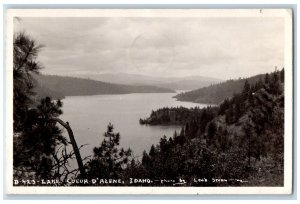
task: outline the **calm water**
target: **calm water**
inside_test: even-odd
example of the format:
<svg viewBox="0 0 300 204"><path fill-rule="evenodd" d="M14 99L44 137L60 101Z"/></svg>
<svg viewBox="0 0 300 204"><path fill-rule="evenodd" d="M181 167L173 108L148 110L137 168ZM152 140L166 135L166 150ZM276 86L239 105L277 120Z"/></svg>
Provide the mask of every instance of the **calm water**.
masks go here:
<svg viewBox="0 0 300 204"><path fill-rule="evenodd" d="M136 157L140 158L144 150L149 150L152 144L157 144L160 138L164 135L168 137L172 136L175 130L180 131L180 126L148 126L139 124L139 119L148 117L152 111L166 106L171 107L181 106L188 107L193 107L198 106L203 107L204 105L186 102L175 101L177 100L171 97L175 95L174 93L152 93L148 94L136 94L114 95L77 96L67 97L63 100L63 109L64 113L60 118L69 122L76 138L78 145L89 144L81 150L82 156L93 155L92 149L96 146L100 146L101 142L104 138L103 134L106 130L110 121L114 126L114 132L119 132L121 136L120 142L120 146L126 148L130 147ZM66 132L63 133L67 136Z"/></svg>

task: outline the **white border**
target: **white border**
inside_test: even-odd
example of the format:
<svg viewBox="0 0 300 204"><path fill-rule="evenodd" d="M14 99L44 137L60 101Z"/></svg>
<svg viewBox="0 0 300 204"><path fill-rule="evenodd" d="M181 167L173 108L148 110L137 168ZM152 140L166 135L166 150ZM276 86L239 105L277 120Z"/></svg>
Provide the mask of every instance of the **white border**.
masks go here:
<svg viewBox="0 0 300 204"><path fill-rule="evenodd" d="M13 60L13 17L17 16L20 17L184 17L188 18L201 17L262 17L256 9L164 9L73 9L8 9L6 19L6 51L7 55L6 62L6 77L7 81L6 88L6 134L5 138L6 152L6 194L84 194L88 195L95 194L186 194L292 194L292 145L293 103L292 87L293 89L292 66L292 11L288 9L264 9L264 13L263 17L282 17L285 21L285 46L284 50L285 80L285 121L284 148L285 152L284 157L284 187L16 187L12 185L13 175L13 150L12 146L13 134L13 109L12 105L13 97L13 78L12 74Z"/></svg>

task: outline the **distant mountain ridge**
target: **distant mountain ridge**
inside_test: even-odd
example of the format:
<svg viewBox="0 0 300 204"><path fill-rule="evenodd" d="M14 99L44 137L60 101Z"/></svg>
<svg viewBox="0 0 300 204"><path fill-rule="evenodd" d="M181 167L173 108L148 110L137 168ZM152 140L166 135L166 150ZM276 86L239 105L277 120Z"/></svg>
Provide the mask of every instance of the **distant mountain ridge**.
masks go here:
<svg viewBox="0 0 300 204"><path fill-rule="evenodd" d="M186 92L181 93L173 97L180 101L186 101L200 103L213 104L217 104L221 103L224 99L229 98L233 96L233 94L241 92L245 83L246 79L251 85L254 84L261 79L265 78L265 74L261 74L252 77L240 79L232 80L230 80L209 86Z"/></svg>
<svg viewBox="0 0 300 204"><path fill-rule="evenodd" d="M204 87L213 84L221 82L223 80L211 77L195 76L172 77L168 77L160 76L161 77L148 76L140 74L115 73L112 74L108 73L107 74L83 75L79 75L82 77L89 78L91 79L109 83L116 83L130 85L148 85L178 90L191 90Z"/></svg>
<svg viewBox="0 0 300 204"><path fill-rule="evenodd" d="M79 78L62 76L48 75L33 75L35 86L34 90L38 96L43 97L47 95L53 98L60 99L66 96L77 96L90 95L113 94L118 94L141 93L174 93L175 91L171 89L154 86L142 85L129 85L110 83L88 79Z"/></svg>

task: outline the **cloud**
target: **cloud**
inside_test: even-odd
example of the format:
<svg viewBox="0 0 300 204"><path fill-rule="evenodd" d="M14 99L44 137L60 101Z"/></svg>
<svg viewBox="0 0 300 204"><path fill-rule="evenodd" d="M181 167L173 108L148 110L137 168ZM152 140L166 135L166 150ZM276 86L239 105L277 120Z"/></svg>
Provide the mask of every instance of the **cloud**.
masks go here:
<svg viewBox="0 0 300 204"><path fill-rule="evenodd" d="M164 75L168 76L197 75L214 77L218 76L225 79L243 76L249 76L270 71L276 66L281 67L283 63L284 40L284 24L283 19L277 18L22 18L20 22L15 21L15 32L24 30L40 43L46 46L40 53L39 58L45 68L43 73L65 75L95 74L112 72L141 73L148 75L157 76Z"/></svg>

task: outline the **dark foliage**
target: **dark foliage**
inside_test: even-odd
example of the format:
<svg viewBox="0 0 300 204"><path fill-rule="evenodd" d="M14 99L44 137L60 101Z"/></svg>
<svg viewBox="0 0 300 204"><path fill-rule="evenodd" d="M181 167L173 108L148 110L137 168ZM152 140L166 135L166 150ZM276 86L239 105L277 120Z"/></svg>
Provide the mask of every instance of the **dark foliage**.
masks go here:
<svg viewBox="0 0 300 204"><path fill-rule="evenodd" d="M209 107L211 106L201 109L198 107L187 109L189 108L181 107L172 107L174 108L165 107L152 112L149 118L139 120L140 124L155 125L184 125L188 122L192 122L192 121L196 122L204 119L205 118L212 118L215 113L216 115L216 108L214 107Z"/></svg>
<svg viewBox="0 0 300 204"><path fill-rule="evenodd" d="M55 154L56 147L62 144L67 145L66 139L61 135L61 131L55 124L51 119L57 117L62 113L61 108L62 104L60 101L52 102L50 98L48 97L41 100L41 104L36 108L29 109L26 113L27 118L23 121L24 128L22 132L18 132L18 136L14 137L14 164L16 172L21 171L25 169L28 174L30 172L35 174L35 178L41 178L45 179L53 177L53 154Z"/></svg>
<svg viewBox="0 0 300 204"><path fill-rule="evenodd" d="M48 97L41 99L39 103L35 101L36 94L33 91L34 85L32 75L33 73L38 74L41 67L40 63L36 59L39 51L42 47L24 33L19 33L14 35L14 50L13 54L14 58L13 69L13 117L13 155L14 179L41 179L56 178L60 179L64 173L59 170L60 163L66 162L66 158L59 160L64 156L72 159L72 154L62 154L58 155L57 147L67 146L67 141L62 135L60 130L52 119L58 117L62 112L62 102L58 100L54 102Z"/></svg>
<svg viewBox="0 0 300 204"><path fill-rule="evenodd" d="M14 126L14 131L21 131L24 127L23 122L26 117L26 113L28 108L32 103L32 97L34 93L32 90L33 86L32 80L31 73L38 73L41 68L40 63L36 59L38 53L42 47L41 45L37 45L36 42L29 37L24 33L19 33L14 35L13 52L13 98L14 96L13 104L14 112L13 110Z"/></svg>
<svg viewBox="0 0 300 204"><path fill-rule="evenodd" d="M222 186L231 185L258 185L274 186L283 185L283 107L284 97L283 93L284 69L280 72L276 72L266 75L264 81L260 79L252 85L246 80L242 91L231 98L227 99L219 106L212 109L210 108L198 109L195 112L188 109L173 108L173 109L164 108L157 111L153 111L147 122L153 121L160 114L159 120L154 124L165 124L163 117L170 123L169 118L161 116L169 114L170 110L178 111L177 115L182 115L182 109L186 113L185 120L179 122L184 125L180 134L175 133L173 137L168 139L164 136L158 145L152 147L149 153L144 151L141 168L146 176L153 179L178 179L183 178L187 181L186 185L192 185L211 186L218 185ZM206 178L208 182L202 183L193 182L193 178ZM213 182L217 178L223 179L227 182ZM189 113L198 115L192 119L188 115ZM245 183L237 182L237 179L248 181Z"/></svg>
<svg viewBox="0 0 300 204"><path fill-rule="evenodd" d="M134 163L132 163L131 149L125 150L122 148L118 148L120 139L120 133L113 133L113 125L109 123L107 130L104 134L104 138L100 146L94 148L94 156L86 165L88 176L90 179L99 178L112 179L116 179L120 178L124 175L124 171L130 164L133 169L134 167Z"/></svg>

